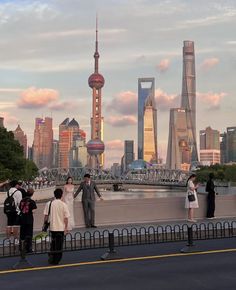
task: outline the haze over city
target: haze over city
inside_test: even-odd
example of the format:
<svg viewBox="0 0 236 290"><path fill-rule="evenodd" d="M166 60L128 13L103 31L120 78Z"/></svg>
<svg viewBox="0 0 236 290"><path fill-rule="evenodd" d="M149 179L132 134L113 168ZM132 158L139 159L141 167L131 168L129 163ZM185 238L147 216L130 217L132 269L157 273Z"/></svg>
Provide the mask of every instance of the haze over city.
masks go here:
<svg viewBox="0 0 236 290"><path fill-rule="evenodd" d="M4 125L11 131L19 124L28 137L28 145L32 145L35 117L53 117L54 137L58 139L58 126L67 117L76 119L87 134L87 142L90 138L90 124L92 93L88 85L88 78L94 69L95 18L98 13L99 33L99 68L106 81L102 91L102 114L104 118L105 166L109 166L114 162L119 162L123 152L123 140L128 139L135 140L135 151L137 147L137 101L138 77L155 77L157 115L158 125L157 130L158 150L159 156L165 159L168 139L169 109L173 107L179 107L182 81L182 48L184 40L192 40L195 44L197 104L197 139L199 143L199 130L209 126L222 132L228 127L235 126L234 114L236 107L235 97L236 42L235 38L236 10L236 1L73 1L1 1L0 6L1 21L0 26L1 39L0 72L0 116L4 116Z"/></svg>

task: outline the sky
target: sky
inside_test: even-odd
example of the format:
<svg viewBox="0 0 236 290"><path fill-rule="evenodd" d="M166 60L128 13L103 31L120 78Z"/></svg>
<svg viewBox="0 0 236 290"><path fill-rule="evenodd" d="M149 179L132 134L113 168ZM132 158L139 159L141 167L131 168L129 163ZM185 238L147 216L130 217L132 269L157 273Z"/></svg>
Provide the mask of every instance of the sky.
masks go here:
<svg viewBox="0 0 236 290"><path fill-rule="evenodd" d="M95 32L96 14L98 15L100 65L99 70L106 80L102 92L102 114L104 118L104 135L106 168L114 162L119 162L122 155L124 140L135 140L135 151L137 151L137 101L138 77L155 77L155 94L158 113L158 154L165 160L168 140L169 108L180 107L180 97L182 81L182 49L184 40L191 40L195 42L197 98L197 137L200 130L209 126L222 132L228 127L236 125L235 113L236 109L236 0L211 1L195 0L67 0L36 1L18 0L0 0L0 116L4 116L4 124L8 130L14 130L19 123L28 138L28 145L32 146L35 117L53 117L54 139L58 139L58 126L67 117L76 119L87 134L87 142L90 138L90 124L92 93L88 85L88 78L94 69Z"/></svg>

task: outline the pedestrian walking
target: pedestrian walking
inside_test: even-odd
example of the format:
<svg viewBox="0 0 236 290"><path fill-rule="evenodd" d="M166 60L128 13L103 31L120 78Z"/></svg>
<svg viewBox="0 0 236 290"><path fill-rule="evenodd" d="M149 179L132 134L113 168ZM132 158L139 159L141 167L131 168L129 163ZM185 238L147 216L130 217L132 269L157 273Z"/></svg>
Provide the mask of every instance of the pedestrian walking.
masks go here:
<svg viewBox="0 0 236 290"><path fill-rule="evenodd" d="M101 195L95 182L91 180L90 174L85 174L84 176L84 180L80 185L78 189L74 195L74 199L79 194L82 189L82 203L83 207L84 217L85 224L87 228L96 228L95 221L95 200L96 202L95 193L96 192L101 201L103 199Z"/></svg>
<svg viewBox="0 0 236 290"><path fill-rule="evenodd" d="M20 211L19 206L22 199L22 194L20 190L19 189L20 186L18 181L14 180L10 182L10 187L11 187L7 193L7 197L5 201L4 202L4 213L6 214L7 218L7 224L6 233L8 239L11 235L16 239L19 237L19 217Z"/></svg>
<svg viewBox="0 0 236 290"><path fill-rule="evenodd" d="M196 220L194 218L194 209L199 207L197 194L196 190L198 187L198 185L195 185L196 176L197 175L193 174L188 178L187 185L187 192L185 200L185 208L188 209L188 221L191 222L196 222Z"/></svg>
<svg viewBox="0 0 236 290"><path fill-rule="evenodd" d="M50 249L49 258L48 260L49 264L56 265L59 263L62 257L63 251L64 234L68 233L68 219L70 215L68 207L66 203L61 200L63 193L62 189L58 188L54 191L55 200L49 201L46 205L44 211L44 221L48 221L49 219L50 225L51 242Z"/></svg>
<svg viewBox="0 0 236 290"><path fill-rule="evenodd" d="M214 216L215 210L215 194L216 196L214 180L214 175L215 174L211 173L209 174L209 178L206 185L206 192L208 193L207 198L207 218L212 219L216 216Z"/></svg>
<svg viewBox="0 0 236 290"><path fill-rule="evenodd" d="M34 221L33 212L37 207L37 206L35 202L32 198L34 191L31 187L25 192L25 196L21 201L19 206L20 210L20 249L22 249L22 245L21 245L23 242L24 250L28 253L32 252L32 247L33 227Z"/></svg>
<svg viewBox="0 0 236 290"><path fill-rule="evenodd" d="M70 216L68 222L68 230L70 231L74 228L75 224L74 219L74 197L75 187L73 183L73 179L70 177L68 177L65 185L63 191L62 201L63 201L67 204L70 214Z"/></svg>

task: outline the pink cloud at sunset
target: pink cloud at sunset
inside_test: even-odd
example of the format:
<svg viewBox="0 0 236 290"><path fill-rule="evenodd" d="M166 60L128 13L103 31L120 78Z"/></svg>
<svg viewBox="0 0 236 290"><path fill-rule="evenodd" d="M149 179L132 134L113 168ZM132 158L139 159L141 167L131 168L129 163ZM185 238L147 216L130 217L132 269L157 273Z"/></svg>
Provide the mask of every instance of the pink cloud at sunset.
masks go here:
<svg viewBox="0 0 236 290"><path fill-rule="evenodd" d="M57 101L59 102L54 102L49 105L49 109L56 111L72 110L76 108L77 106L78 108L78 104L74 101Z"/></svg>
<svg viewBox="0 0 236 290"><path fill-rule="evenodd" d="M203 70L208 70L214 67L219 63L219 59L215 57L211 57L213 58L208 58L204 60L200 66Z"/></svg>
<svg viewBox="0 0 236 290"><path fill-rule="evenodd" d="M207 92L209 93L201 93L197 92L197 94L196 94L199 101L203 102L208 105L208 109L212 110L221 108L220 107L220 104L223 98L227 96L227 93L223 92L219 93Z"/></svg>
<svg viewBox="0 0 236 290"><path fill-rule="evenodd" d="M110 110L115 111L123 115L132 115L137 113L137 105L138 99L137 94L131 91L123 91L125 92L121 92L114 97L113 98L107 106L107 110Z"/></svg>
<svg viewBox="0 0 236 290"><path fill-rule="evenodd" d="M4 118L4 124L7 125L17 125L17 124L19 121L20 120L16 117L9 114L11 113L5 112L0 112L0 116Z"/></svg>
<svg viewBox="0 0 236 290"><path fill-rule="evenodd" d="M22 92L20 98L17 103L19 107L24 108L34 108L45 107L49 105L51 103L57 101L59 97L59 93L57 90L45 88L43 89L38 89L34 87L30 87Z"/></svg>
<svg viewBox="0 0 236 290"><path fill-rule="evenodd" d="M168 70L170 66L170 60L166 58L164 60L163 58L157 66L157 68L160 72L164 72Z"/></svg>
<svg viewBox="0 0 236 290"><path fill-rule="evenodd" d="M110 125L114 127L123 127L132 126L137 124L137 118L134 116L110 116L112 117L108 117L105 122Z"/></svg>
<svg viewBox="0 0 236 290"><path fill-rule="evenodd" d="M159 89L155 90L155 95L157 108L160 110L165 111L169 110L171 108L179 107L180 103L180 99L178 95L176 94L169 94L163 91L162 89L158 88Z"/></svg>

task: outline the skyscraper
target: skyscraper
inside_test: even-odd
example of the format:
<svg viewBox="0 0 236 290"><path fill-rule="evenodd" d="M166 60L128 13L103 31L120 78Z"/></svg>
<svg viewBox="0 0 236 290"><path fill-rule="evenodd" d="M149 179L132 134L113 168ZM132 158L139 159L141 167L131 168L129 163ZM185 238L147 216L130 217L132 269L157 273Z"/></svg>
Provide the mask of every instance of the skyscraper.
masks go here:
<svg viewBox="0 0 236 290"><path fill-rule="evenodd" d="M220 132L216 130L214 130L210 127L208 127L204 130L200 130L200 160L201 164L206 165L210 165L218 163L219 165L220 161Z"/></svg>
<svg viewBox="0 0 236 290"><path fill-rule="evenodd" d="M24 133L19 124L15 130L14 132L13 130L14 137L20 144L23 148L24 154L25 159L27 156L27 137Z"/></svg>
<svg viewBox="0 0 236 290"><path fill-rule="evenodd" d="M45 119L40 118L36 118L35 121L34 139L33 144L33 160L39 169L41 169L45 167L50 168L52 167L53 145L53 137L52 122L52 118L46 117L45 118Z"/></svg>
<svg viewBox="0 0 236 290"><path fill-rule="evenodd" d="M180 108L170 109L169 137L168 142L167 158L166 167L169 169L182 169L189 170L190 168L198 163L198 158L196 136L196 87L195 64L194 41L184 41L183 52L183 70L182 83L181 106Z"/></svg>
<svg viewBox="0 0 236 290"><path fill-rule="evenodd" d="M91 140L87 144L88 153L90 157L89 162L89 166L93 168L98 168L104 166L104 161L103 154L105 147L103 141L103 119L101 111L102 107L102 88L105 82L104 78L99 72L99 63L98 40L98 34L97 19L96 22L96 32L95 51L94 56L95 62L94 69L94 73L89 77L88 82L89 85L92 90L92 106L91 129Z"/></svg>
<svg viewBox="0 0 236 290"><path fill-rule="evenodd" d="M223 163L227 163L236 162L236 127L227 127L227 131L222 134L221 133L222 140L220 145L221 155L221 162Z"/></svg>
<svg viewBox="0 0 236 290"><path fill-rule="evenodd" d="M190 164L191 153L188 140L189 140L187 125L186 114L186 110L182 108L174 108L170 110L169 132L168 145L167 156L166 167L169 169L174 169L189 170Z"/></svg>
<svg viewBox="0 0 236 290"><path fill-rule="evenodd" d="M194 41L184 41L183 52L183 69L182 84L181 107L186 110L186 115L188 131L189 140L188 142L190 147L191 153L191 164L198 162L197 144L196 139L196 81L195 66L195 62Z"/></svg>
<svg viewBox="0 0 236 290"><path fill-rule="evenodd" d="M70 122L69 118L66 118L59 126L59 167L66 168L73 167L77 167L79 163L77 163L73 162L69 160L75 160L70 156L72 151L75 150L77 140L78 141L83 141L85 146L86 135L84 131L80 129L78 122L73 118Z"/></svg>
<svg viewBox="0 0 236 290"><path fill-rule="evenodd" d="M128 170L128 166L134 161L134 141L132 140L125 140L124 143L124 164L122 169L124 170L122 171L126 171Z"/></svg>
<svg viewBox="0 0 236 290"><path fill-rule="evenodd" d="M148 162L153 163L157 163L158 158L157 153L157 113L155 99L155 82L154 78L139 78L138 81L138 159L143 159Z"/></svg>
<svg viewBox="0 0 236 290"><path fill-rule="evenodd" d="M4 128L4 118L2 117L0 117L0 128Z"/></svg>

